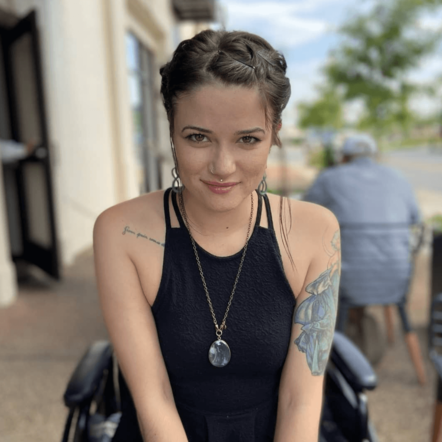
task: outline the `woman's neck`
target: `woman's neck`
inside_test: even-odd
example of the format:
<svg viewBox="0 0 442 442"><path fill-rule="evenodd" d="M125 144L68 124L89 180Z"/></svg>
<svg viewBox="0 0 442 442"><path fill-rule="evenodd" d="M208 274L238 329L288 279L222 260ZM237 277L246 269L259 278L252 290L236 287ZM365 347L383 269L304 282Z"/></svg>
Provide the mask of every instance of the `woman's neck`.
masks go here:
<svg viewBox="0 0 442 442"><path fill-rule="evenodd" d="M187 219L193 236L212 237L222 237L229 236L237 232L248 228L251 211L251 198L247 197L234 209L227 211L214 211L202 206L184 189L183 196ZM255 192L252 193L253 202L252 227L255 219L257 210L257 196Z"/></svg>

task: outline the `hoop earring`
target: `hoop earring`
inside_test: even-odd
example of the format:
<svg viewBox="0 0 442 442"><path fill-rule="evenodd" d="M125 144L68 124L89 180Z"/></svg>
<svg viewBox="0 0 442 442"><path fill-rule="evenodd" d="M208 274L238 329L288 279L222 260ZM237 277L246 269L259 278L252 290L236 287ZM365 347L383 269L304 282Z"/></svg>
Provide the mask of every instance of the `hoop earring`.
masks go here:
<svg viewBox="0 0 442 442"><path fill-rule="evenodd" d="M182 193L183 189L183 186L180 179L177 168L175 166L171 171L173 179L172 186L172 191L177 194L178 194Z"/></svg>
<svg viewBox="0 0 442 442"><path fill-rule="evenodd" d="M172 191L177 194L183 193L182 192L184 187L179 176L178 170L177 167L177 161L175 149L173 142L172 137L170 137L170 141L172 153L173 158L175 166L171 171L173 179L172 186Z"/></svg>
<svg viewBox="0 0 442 442"><path fill-rule="evenodd" d="M264 175L261 181L258 186L258 193L262 196L264 196L266 194L267 190L266 173L264 173Z"/></svg>

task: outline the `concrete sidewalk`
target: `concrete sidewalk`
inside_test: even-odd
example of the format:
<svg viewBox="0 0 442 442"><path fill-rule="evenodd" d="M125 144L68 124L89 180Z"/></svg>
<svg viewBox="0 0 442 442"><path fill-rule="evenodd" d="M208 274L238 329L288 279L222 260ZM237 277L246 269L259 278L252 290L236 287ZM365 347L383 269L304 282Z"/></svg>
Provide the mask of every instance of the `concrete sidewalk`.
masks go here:
<svg viewBox="0 0 442 442"><path fill-rule="evenodd" d="M62 401L62 396L70 376L77 363L91 342L107 337L98 303L94 272L92 250L78 257L73 266L65 271L64 280L60 283L54 282L36 268L32 268L31 276L26 281L20 282L18 299L13 305L0 311L0 442L60 442L67 411Z"/></svg>

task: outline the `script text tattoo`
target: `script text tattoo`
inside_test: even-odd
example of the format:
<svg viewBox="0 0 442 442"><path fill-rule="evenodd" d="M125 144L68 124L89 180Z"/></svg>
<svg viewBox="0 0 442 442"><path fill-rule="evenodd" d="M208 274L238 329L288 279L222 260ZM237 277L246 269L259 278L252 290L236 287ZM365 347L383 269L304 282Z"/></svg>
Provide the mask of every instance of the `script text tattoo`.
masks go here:
<svg viewBox="0 0 442 442"><path fill-rule="evenodd" d="M142 238L154 243L163 247L165 246L165 243L163 243L142 233L136 233L135 231L131 230L129 226L125 226L123 231L122 233L123 235L128 234L135 236L137 238Z"/></svg>

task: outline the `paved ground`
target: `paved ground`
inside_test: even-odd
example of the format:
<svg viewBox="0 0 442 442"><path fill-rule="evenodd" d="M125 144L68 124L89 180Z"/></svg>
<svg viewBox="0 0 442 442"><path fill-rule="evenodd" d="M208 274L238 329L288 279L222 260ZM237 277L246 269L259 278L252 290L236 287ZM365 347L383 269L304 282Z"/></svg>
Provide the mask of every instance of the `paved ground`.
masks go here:
<svg viewBox="0 0 442 442"><path fill-rule="evenodd" d="M418 335L425 364L428 381L426 386L419 386L409 357L399 321L396 316L396 341L393 346L387 348L381 361L375 368L379 380L378 387L373 391L368 393L370 414L381 442L426 442L431 440L432 411L434 403L434 395L436 382L434 369L431 365L428 357L427 336L427 330L429 306L429 267L430 255L428 248L417 256L415 276L411 288L408 305L409 318ZM371 309L377 316L379 324L384 325L383 311L378 306Z"/></svg>
<svg viewBox="0 0 442 442"><path fill-rule="evenodd" d="M62 402L62 396L70 375L88 345L95 340L105 338L106 333L98 306L93 271L93 259L90 251L80 257L72 267L66 270L63 282L57 284L46 277L35 268L32 269L34 276L27 281L20 284L18 300L11 306L0 311L0 442L56 442L61 440L66 411Z"/></svg>
<svg viewBox="0 0 442 442"><path fill-rule="evenodd" d="M70 375L80 357L91 342L107 337L101 317L97 300L91 251L87 251L79 257L74 265L66 270L63 282L56 284L33 267L31 279L21 283L17 303L0 311L0 427L0 442L58 442L61 437L66 411L62 403L62 395ZM368 395L370 412L382 442L425 442L430 440L430 432L434 385L434 372L428 361L426 343L429 291L429 251L427 247L419 256L409 302L410 318L418 333L426 365L429 382L425 387L418 386L397 321L396 320L397 340L394 346L388 349L376 370L379 377L379 387ZM291 177L294 182L305 183L314 176L314 171L295 163ZM373 311L383 325L382 312L374 307Z"/></svg>

